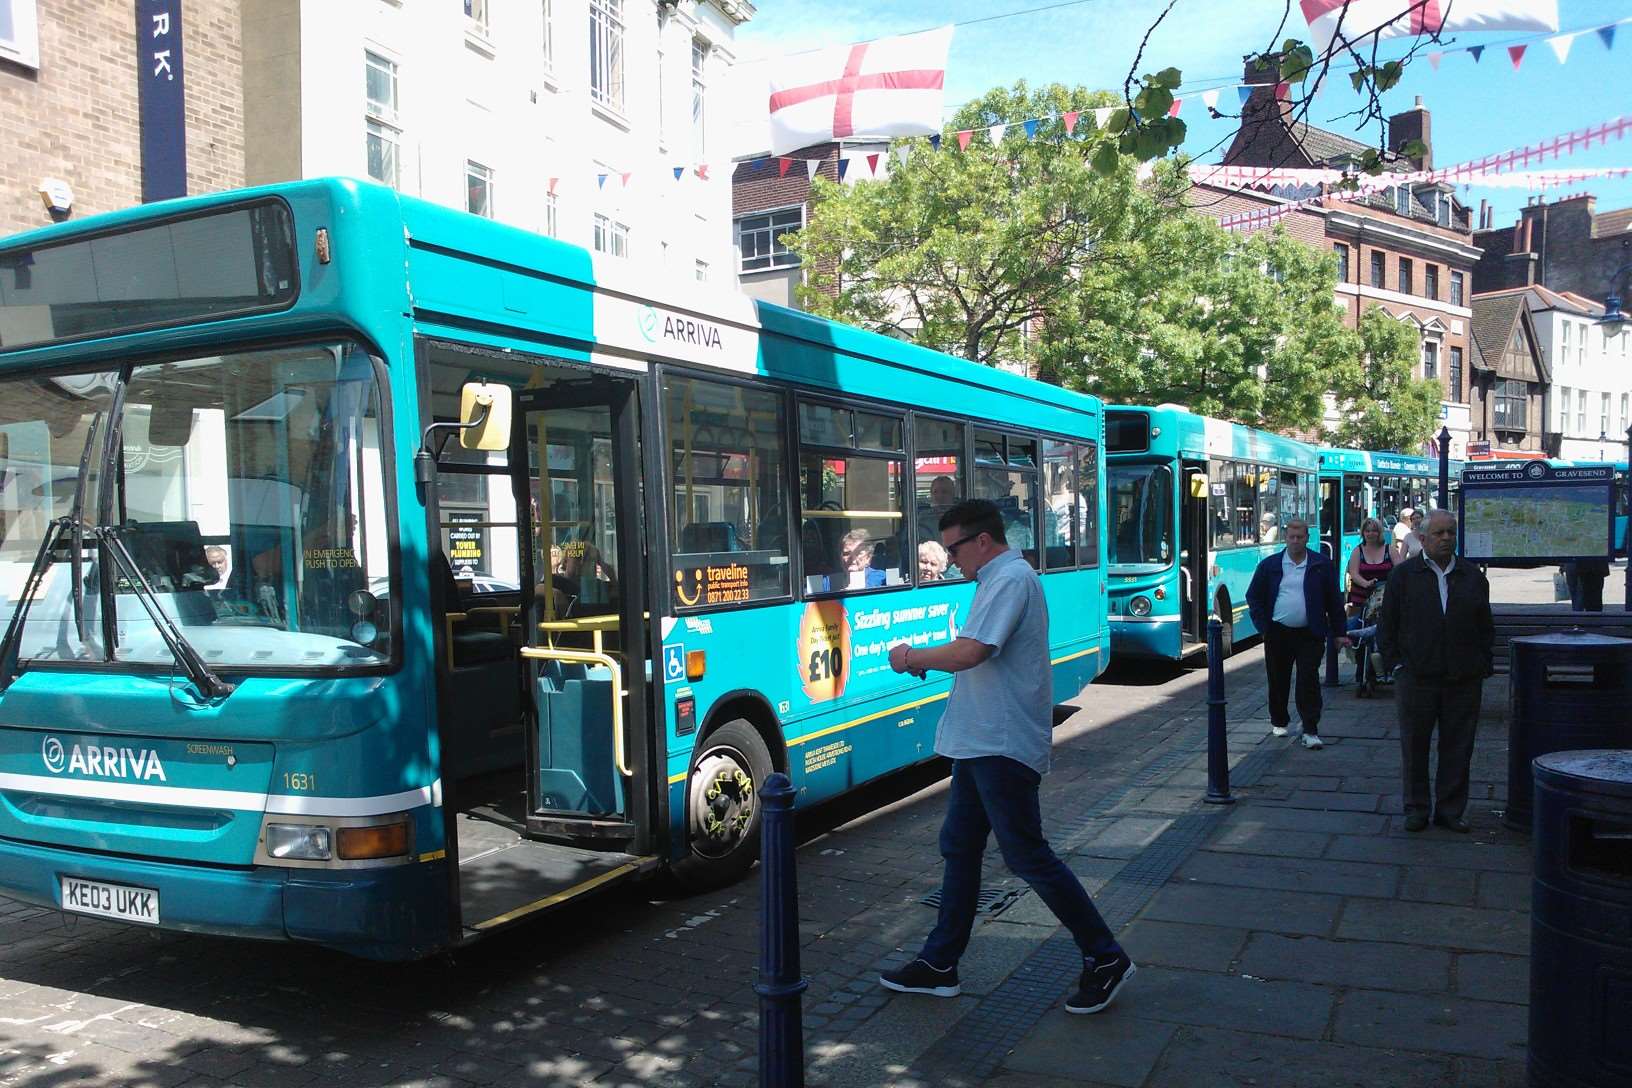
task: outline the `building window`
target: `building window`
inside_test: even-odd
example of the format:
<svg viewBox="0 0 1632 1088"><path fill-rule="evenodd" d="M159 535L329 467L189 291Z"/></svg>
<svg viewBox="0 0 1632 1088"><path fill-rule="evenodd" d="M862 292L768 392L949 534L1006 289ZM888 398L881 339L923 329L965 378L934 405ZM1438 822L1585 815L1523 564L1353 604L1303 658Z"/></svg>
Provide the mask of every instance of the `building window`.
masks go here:
<svg viewBox="0 0 1632 1088"><path fill-rule="evenodd" d="M1349 263L1349 248L1346 244L1335 243L1333 248L1337 258L1338 278L1340 283L1348 283Z"/></svg>
<svg viewBox="0 0 1632 1088"><path fill-rule="evenodd" d="M1620 395L1620 410L1619 414L1620 426L1620 431L1624 434L1629 425L1629 395L1625 393Z"/></svg>
<svg viewBox="0 0 1632 1088"><path fill-rule="evenodd" d="M1410 187L1402 185L1393 189L1395 211L1400 215L1410 215L1412 195Z"/></svg>
<svg viewBox="0 0 1632 1088"><path fill-rule="evenodd" d="M1463 363L1463 348L1455 346L1449 348L1449 399L1453 402L1461 402L1462 398Z"/></svg>
<svg viewBox="0 0 1632 1088"><path fill-rule="evenodd" d="M706 71L709 52L708 43L700 38L693 38L691 46L691 68L692 110L691 121L694 152L700 157L704 154L705 144L706 94Z"/></svg>
<svg viewBox="0 0 1632 1088"><path fill-rule="evenodd" d="M1561 361L1568 362L1567 355L1571 345L1572 327L1570 321L1564 320L1559 323L1562 329L1561 336L1561 342L1565 358Z"/></svg>
<svg viewBox="0 0 1632 1088"><path fill-rule="evenodd" d="M1412 263L1410 259L1400 258L1398 262L1398 275L1397 292L1410 295L1413 291L1413 284Z"/></svg>
<svg viewBox="0 0 1632 1088"><path fill-rule="evenodd" d="M627 258L629 254L629 227L625 224L615 221L604 215L598 213L594 215L592 237L592 248L596 251L620 258Z"/></svg>
<svg viewBox="0 0 1632 1088"><path fill-rule="evenodd" d="M1429 299L1437 301L1439 296L1439 270L1437 265L1425 264L1424 269L1424 295Z"/></svg>
<svg viewBox="0 0 1632 1088"><path fill-rule="evenodd" d="M372 51L365 51L366 93L366 128L367 174L371 178L396 188L400 181L400 129L398 121L398 67L396 63Z"/></svg>
<svg viewBox="0 0 1632 1088"><path fill-rule="evenodd" d="M805 591L809 594L857 591L910 583L917 562L905 551L909 536L905 530L907 477L904 444L904 421L901 417L802 400L798 405L800 447L798 478Z"/></svg>
<svg viewBox="0 0 1632 1088"><path fill-rule="evenodd" d="M701 260L695 260L695 277L698 282L708 282L710 269L708 262Z"/></svg>
<svg viewBox="0 0 1632 1088"><path fill-rule="evenodd" d="M1450 296L1449 300L1452 305L1460 306L1464 304L1464 273L1453 270L1450 274Z"/></svg>
<svg viewBox="0 0 1632 1088"><path fill-rule="evenodd" d="M559 225L558 218L559 206L557 193L551 192L546 192L544 200L544 216L543 229L544 233L553 238L559 238Z"/></svg>
<svg viewBox="0 0 1632 1088"><path fill-rule="evenodd" d="M37 69L39 64L36 2L32 0L0 0L0 57L27 67Z"/></svg>
<svg viewBox="0 0 1632 1088"><path fill-rule="evenodd" d="M1383 252L1374 250L1370 256L1370 283L1373 288L1383 289L1385 285L1385 258Z"/></svg>
<svg viewBox="0 0 1632 1088"><path fill-rule="evenodd" d="M1601 396L1601 426L1600 431L1601 435L1607 435L1609 431L1611 419L1611 394L1604 392Z"/></svg>
<svg viewBox="0 0 1632 1088"><path fill-rule="evenodd" d="M488 0L464 0L464 10L467 21L467 30L486 40L490 35L490 21Z"/></svg>
<svg viewBox="0 0 1632 1088"><path fill-rule="evenodd" d="M622 112L625 106L623 37L623 0L590 0L590 76L592 97L596 102Z"/></svg>
<svg viewBox="0 0 1632 1088"><path fill-rule="evenodd" d="M1568 434L1570 430L1569 425L1569 419L1571 400L1571 387L1561 387L1559 397L1559 433Z"/></svg>
<svg viewBox="0 0 1632 1088"><path fill-rule="evenodd" d="M545 73L553 72L553 59L554 55L553 44L554 38L553 15L553 0L542 0L542 57Z"/></svg>
<svg viewBox="0 0 1632 1088"><path fill-rule="evenodd" d="M1583 390L1577 390L1577 397L1576 434L1586 436L1586 412L1587 392Z"/></svg>
<svg viewBox="0 0 1632 1088"><path fill-rule="evenodd" d="M1453 201L1450 193L1440 193L1436 202L1435 216L1437 224L1443 227L1450 227L1453 207Z"/></svg>
<svg viewBox="0 0 1632 1088"><path fill-rule="evenodd" d="M1505 379L1497 381L1495 391L1494 418L1496 428L1507 430L1525 430L1527 391L1526 382Z"/></svg>
<svg viewBox="0 0 1632 1088"><path fill-rule="evenodd" d="M1437 341L1424 340L1422 344L1422 367L1424 380L1438 380L1438 355L1439 345Z"/></svg>
<svg viewBox="0 0 1632 1088"><path fill-rule="evenodd" d="M494 218L493 199L494 195L493 172L491 168L476 162L467 160L466 167L467 193L467 211L477 215L489 218Z"/></svg>
<svg viewBox="0 0 1632 1088"><path fill-rule="evenodd" d="M798 231L803 227L803 206L741 217L736 221L737 243L740 260L740 271L745 272L798 267L799 257L784 245L782 239L787 233Z"/></svg>

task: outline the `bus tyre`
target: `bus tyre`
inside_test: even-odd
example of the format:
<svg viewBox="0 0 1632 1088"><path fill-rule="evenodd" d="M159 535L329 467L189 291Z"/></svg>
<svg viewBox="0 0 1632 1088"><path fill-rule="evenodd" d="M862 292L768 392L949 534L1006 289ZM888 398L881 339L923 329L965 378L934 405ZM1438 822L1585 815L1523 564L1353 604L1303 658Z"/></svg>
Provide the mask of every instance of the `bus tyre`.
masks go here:
<svg viewBox="0 0 1632 1088"><path fill-rule="evenodd" d="M758 732L745 720L735 718L708 734L687 780L686 797L687 855L674 865L674 876L683 889L698 890L722 886L737 880L749 870L757 856L759 844L759 790L773 770L770 754Z"/></svg>

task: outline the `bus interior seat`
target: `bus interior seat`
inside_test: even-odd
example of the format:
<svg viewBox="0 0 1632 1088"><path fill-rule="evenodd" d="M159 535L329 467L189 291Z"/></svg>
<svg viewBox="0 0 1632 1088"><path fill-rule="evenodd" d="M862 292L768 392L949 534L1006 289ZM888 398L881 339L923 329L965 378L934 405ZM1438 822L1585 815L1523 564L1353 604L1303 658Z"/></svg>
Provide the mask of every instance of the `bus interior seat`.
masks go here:
<svg viewBox="0 0 1632 1088"><path fill-rule="evenodd" d="M514 656L514 647L507 632L477 623L455 624L452 633L452 658L455 670L494 662L509 662ZM447 612L463 611L463 600L455 574L445 556L439 550L433 560L433 564L439 571L442 579Z"/></svg>
<svg viewBox="0 0 1632 1088"><path fill-rule="evenodd" d="M734 523L725 521L695 522L683 527L680 534L680 553L687 554L731 552L741 550Z"/></svg>
<svg viewBox="0 0 1632 1088"><path fill-rule="evenodd" d="M484 625L484 620L454 624L451 633L452 668L447 673L448 706L456 708L447 720L458 725L443 731L443 774L449 781L519 765L524 761L525 751L518 732L522 714L521 681L516 650L507 632ZM430 561L442 580L447 612L462 611L463 602L456 578L447 558L438 549Z"/></svg>

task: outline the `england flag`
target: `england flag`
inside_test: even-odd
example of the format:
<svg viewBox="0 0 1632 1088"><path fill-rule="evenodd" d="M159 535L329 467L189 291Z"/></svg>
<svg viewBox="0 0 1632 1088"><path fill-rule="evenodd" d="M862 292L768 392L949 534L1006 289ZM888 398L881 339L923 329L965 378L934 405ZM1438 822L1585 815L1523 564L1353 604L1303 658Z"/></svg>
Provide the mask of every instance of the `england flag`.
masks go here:
<svg viewBox="0 0 1632 1088"><path fill-rule="evenodd" d="M946 62L953 30L951 25L928 32L855 44L782 58L768 81L772 155L780 155L815 144L851 138L877 138L933 134L941 132Z"/></svg>

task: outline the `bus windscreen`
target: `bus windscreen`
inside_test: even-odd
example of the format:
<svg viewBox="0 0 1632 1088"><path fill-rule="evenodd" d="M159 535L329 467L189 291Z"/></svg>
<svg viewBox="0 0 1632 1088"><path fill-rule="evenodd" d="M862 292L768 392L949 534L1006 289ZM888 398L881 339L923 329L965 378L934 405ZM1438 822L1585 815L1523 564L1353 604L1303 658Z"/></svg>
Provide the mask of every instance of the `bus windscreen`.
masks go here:
<svg viewBox="0 0 1632 1088"><path fill-rule="evenodd" d="M1109 453L1130 453L1147 451L1150 443L1150 423L1148 414L1141 412L1113 411L1106 412L1106 448Z"/></svg>
<svg viewBox="0 0 1632 1088"><path fill-rule="evenodd" d="M278 309L291 305L299 291L292 220L288 207L280 201L262 201L151 225L36 247L0 250L0 352Z"/></svg>

